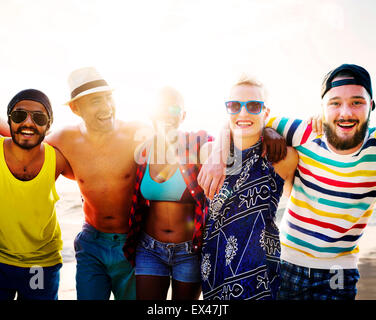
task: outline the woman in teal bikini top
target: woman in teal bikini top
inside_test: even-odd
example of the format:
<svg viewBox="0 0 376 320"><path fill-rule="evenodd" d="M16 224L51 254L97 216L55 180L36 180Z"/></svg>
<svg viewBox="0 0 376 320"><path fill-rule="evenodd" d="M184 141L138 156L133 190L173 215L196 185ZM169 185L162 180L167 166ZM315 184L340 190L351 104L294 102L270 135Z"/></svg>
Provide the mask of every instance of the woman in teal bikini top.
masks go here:
<svg viewBox="0 0 376 320"><path fill-rule="evenodd" d="M141 185L141 192L144 198L150 201L167 201L185 203L190 202L194 202L194 200L190 194L183 177L178 167L173 175L167 180L162 182L158 182L152 179L150 172L150 155L154 151L151 149L148 160L145 173Z"/></svg>
<svg viewBox="0 0 376 320"><path fill-rule="evenodd" d="M137 293L137 299L156 300L165 300L171 283L172 287L171 294L173 300L189 300L198 299L201 292L199 260L199 255L192 252L192 239L194 230L195 212L197 203L186 183L186 175L184 168L179 162L177 151L177 140L173 139L177 137L179 126L184 119L185 113L182 107L183 103L180 94L172 88L166 88L161 91L160 101L152 119L156 134L148 149L146 169L142 178L140 189L142 197L149 201L150 205L147 215L142 218L142 234L136 250L135 266Z"/></svg>

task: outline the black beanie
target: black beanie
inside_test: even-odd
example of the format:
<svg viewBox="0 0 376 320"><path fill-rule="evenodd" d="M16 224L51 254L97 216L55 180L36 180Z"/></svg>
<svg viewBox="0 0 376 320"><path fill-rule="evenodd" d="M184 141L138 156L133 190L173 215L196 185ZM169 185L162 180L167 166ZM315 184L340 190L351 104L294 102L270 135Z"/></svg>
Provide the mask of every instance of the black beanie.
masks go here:
<svg viewBox="0 0 376 320"><path fill-rule="evenodd" d="M38 90L34 89L28 89L21 91L15 95L9 103L8 105L7 112L8 117L9 115L16 104L21 101L26 100L30 100L38 102L42 104L45 108L48 114L50 121L49 119L49 123L51 126L53 119L53 113L52 109L51 104L47 96L42 92Z"/></svg>

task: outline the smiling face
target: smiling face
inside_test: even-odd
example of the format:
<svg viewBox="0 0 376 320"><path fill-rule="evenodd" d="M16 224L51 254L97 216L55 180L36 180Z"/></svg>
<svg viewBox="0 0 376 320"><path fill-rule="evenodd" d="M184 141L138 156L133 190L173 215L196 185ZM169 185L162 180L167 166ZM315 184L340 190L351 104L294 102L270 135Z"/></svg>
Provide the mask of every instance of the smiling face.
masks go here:
<svg viewBox="0 0 376 320"><path fill-rule="evenodd" d="M111 91L106 91L104 92L99 92L86 95L70 103L70 106L73 112L78 115L84 120L86 127L92 130L106 132L111 130L114 128L115 118L115 105L113 100Z"/></svg>
<svg viewBox="0 0 376 320"><path fill-rule="evenodd" d="M243 106L238 114L229 114L229 119L230 129L234 138L235 145L243 150L250 147L258 141L261 136L265 123L265 121L269 113L269 109L264 106L262 110L259 114L250 114ZM264 91L261 87L247 84L240 84L233 87L230 92L229 101L238 101L245 102L250 100L265 101ZM241 140L241 146L237 145Z"/></svg>
<svg viewBox="0 0 376 320"><path fill-rule="evenodd" d="M44 106L40 103L35 101L29 100L22 100L15 105L12 111L27 111L29 112L25 120L19 123L16 123L10 119L9 120L11 136L14 143L23 149L31 149L41 144L45 136L46 132L48 128L48 124L41 126L35 123L32 118L31 113L40 113L44 114L48 117L47 111Z"/></svg>
<svg viewBox="0 0 376 320"><path fill-rule="evenodd" d="M344 154L350 154L359 149L362 144L367 131L372 101L368 93L365 88L359 85L345 85L332 88L327 92L323 98L324 118L324 130L329 144L337 153ZM344 79L343 77L336 77L333 81Z"/></svg>
<svg viewBox="0 0 376 320"><path fill-rule="evenodd" d="M177 130L184 119L186 114L184 108L183 103L184 105L183 99L179 92L174 89L169 87L164 87L166 88L161 89L158 95L157 100L157 104L153 112L152 119L154 126L158 133L164 135L171 131Z"/></svg>

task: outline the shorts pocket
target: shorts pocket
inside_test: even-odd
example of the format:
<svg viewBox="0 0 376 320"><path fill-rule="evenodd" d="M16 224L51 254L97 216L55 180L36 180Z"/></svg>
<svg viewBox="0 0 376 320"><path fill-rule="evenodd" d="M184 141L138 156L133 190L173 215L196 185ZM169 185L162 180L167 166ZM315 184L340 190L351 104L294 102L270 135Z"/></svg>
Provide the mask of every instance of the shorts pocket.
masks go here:
<svg viewBox="0 0 376 320"><path fill-rule="evenodd" d="M79 243L81 239L80 240L82 232L79 232L75 238L74 241L74 248L76 252L79 251L79 250L81 247L80 243Z"/></svg>

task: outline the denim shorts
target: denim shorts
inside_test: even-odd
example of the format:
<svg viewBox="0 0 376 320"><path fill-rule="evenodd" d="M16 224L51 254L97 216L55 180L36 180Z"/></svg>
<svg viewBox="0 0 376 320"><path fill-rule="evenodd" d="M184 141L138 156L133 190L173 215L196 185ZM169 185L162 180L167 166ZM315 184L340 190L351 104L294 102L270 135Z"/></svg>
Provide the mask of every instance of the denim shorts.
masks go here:
<svg viewBox="0 0 376 320"><path fill-rule="evenodd" d="M88 223L84 223L82 231L77 236L74 243L77 263L76 270L76 287L78 300L109 300L112 291L114 295L115 300L132 300L136 299L136 280L134 274L134 268L124 256L122 249L127 236L126 234L100 232Z"/></svg>
<svg viewBox="0 0 376 320"><path fill-rule="evenodd" d="M170 276L175 280L183 282L190 282L195 283L200 282L200 266L198 254L192 252L192 241L183 242L178 244L172 243L166 243L160 242L145 233L142 233L136 251L136 257L135 261L136 265L135 270L135 275Z"/></svg>

